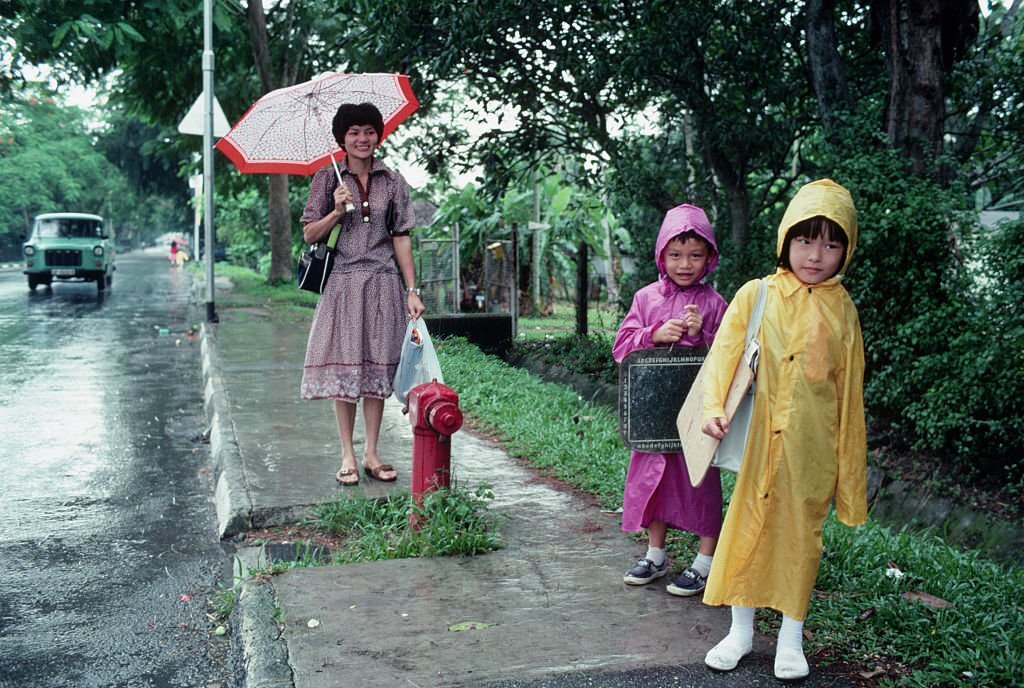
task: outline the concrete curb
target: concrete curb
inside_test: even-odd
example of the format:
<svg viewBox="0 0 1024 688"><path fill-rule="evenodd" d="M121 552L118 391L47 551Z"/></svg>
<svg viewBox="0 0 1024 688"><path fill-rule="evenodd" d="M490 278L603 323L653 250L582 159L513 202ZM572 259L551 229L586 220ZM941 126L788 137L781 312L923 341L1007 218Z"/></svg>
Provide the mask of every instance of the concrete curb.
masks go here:
<svg viewBox="0 0 1024 688"><path fill-rule="evenodd" d="M241 654L244 671L243 688L294 688L293 672L288 660L288 649L281 630L273 620L278 615L271 582L247 581L242 584L237 606L233 614L236 629L233 644Z"/></svg>
<svg viewBox="0 0 1024 688"><path fill-rule="evenodd" d="M218 531L221 539L231 537L251 527L253 506L244 475L237 436L231 417L224 383L217 354L215 326L204 323L201 329L201 353L204 382L204 407L209 424L210 448L214 463L215 477L215 503L218 521Z"/></svg>
<svg viewBox="0 0 1024 688"><path fill-rule="evenodd" d="M235 429L231 416L217 349L216 325L204 323L201 328L201 356L204 381L204 408L209 424L210 447L215 471L215 501L220 539L229 538L251 527L254 506L248 490ZM242 688L294 688L292 670L288 662L288 648L280 629L274 620L277 616L277 605L270 581L246 580L240 584L237 603L232 615L234 652L243 670Z"/></svg>

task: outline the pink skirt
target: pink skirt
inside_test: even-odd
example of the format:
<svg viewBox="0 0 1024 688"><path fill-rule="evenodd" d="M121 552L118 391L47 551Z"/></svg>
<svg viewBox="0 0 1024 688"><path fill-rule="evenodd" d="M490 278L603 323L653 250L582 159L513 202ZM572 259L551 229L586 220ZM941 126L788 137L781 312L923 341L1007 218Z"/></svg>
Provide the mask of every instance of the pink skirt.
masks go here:
<svg viewBox="0 0 1024 688"><path fill-rule="evenodd" d="M628 532L638 532L654 521L663 521L673 529L691 532L703 537L718 537L722 523L722 496L720 476L718 468L711 468L700 486L695 488L690 483L683 455L679 453L652 454L633 451L631 455L624 494L621 530Z"/></svg>

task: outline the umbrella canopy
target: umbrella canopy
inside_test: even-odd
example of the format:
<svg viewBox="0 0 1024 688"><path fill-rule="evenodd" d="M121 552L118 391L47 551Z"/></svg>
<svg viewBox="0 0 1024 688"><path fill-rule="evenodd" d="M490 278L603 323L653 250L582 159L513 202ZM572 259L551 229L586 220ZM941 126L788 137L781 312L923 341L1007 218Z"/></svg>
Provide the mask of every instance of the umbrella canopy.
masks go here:
<svg viewBox="0 0 1024 688"><path fill-rule="evenodd" d="M362 74L326 73L309 81L270 92L261 97L216 144L217 148L227 155L242 173L282 173L308 176L345 154L332 134L332 120L340 104L370 102L380 110L385 125L382 140L419 106L405 75L380 73Z"/></svg>

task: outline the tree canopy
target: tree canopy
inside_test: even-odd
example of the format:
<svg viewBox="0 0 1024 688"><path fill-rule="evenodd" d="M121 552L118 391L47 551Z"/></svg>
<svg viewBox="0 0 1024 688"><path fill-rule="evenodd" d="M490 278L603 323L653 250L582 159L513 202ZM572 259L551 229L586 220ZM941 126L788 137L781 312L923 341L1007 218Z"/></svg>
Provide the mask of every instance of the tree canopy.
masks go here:
<svg viewBox="0 0 1024 688"><path fill-rule="evenodd" d="M124 185L116 169L93 144L93 138L86 126L86 113L78 108L63 106L55 94L42 91L18 92L0 103L0 175L5 181L0 187L0 227L5 233L17 236L27 233L36 214L44 212L71 211L104 214L114 196L124 191Z"/></svg>

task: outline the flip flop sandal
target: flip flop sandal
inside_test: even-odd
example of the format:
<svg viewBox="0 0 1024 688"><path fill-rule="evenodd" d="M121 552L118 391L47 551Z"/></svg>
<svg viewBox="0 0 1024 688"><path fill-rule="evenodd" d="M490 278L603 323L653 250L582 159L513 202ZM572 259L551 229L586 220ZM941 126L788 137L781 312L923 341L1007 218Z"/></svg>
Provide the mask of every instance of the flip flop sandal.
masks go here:
<svg viewBox="0 0 1024 688"><path fill-rule="evenodd" d="M358 471L354 468L348 469L340 469L336 475L336 479L337 483L343 486L353 486L358 485L359 481ZM355 480L347 480L351 476L355 476Z"/></svg>
<svg viewBox="0 0 1024 688"><path fill-rule="evenodd" d="M390 477L382 477L382 473L395 471L394 467L389 464L381 464L372 468L364 465L364 471L366 475L376 480L383 482L393 482L397 479L397 475Z"/></svg>

